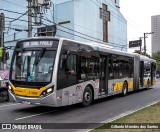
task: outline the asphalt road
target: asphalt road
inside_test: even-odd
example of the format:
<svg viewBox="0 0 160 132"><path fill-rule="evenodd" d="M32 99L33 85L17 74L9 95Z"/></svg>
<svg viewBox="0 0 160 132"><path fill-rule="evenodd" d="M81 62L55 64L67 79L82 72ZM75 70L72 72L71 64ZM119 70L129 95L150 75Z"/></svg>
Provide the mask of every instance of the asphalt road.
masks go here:
<svg viewBox="0 0 160 132"><path fill-rule="evenodd" d="M130 93L128 96L124 97L117 96L105 98L105 99L96 100L91 106L86 108L82 108L78 105L74 105L65 107L58 108L39 106L28 105L17 103L0 103L0 123L31 123L60 123L60 124L59 128L65 128L62 130L54 130L57 131L76 131L75 127L85 128L89 128L94 127L99 124L93 124L96 123L101 123L127 112L136 110L141 108L151 103L156 101L160 101L160 81L158 81L156 85L152 88L148 90L141 90L135 93ZM66 125L61 123L68 123L67 126L73 127L73 129L67 129ZM53 127L54 125L58 125L59 124L51 124L49 125ZM72 124L74 123L80 123L78 124ZM86 123L84 124L81 123Z"/></svg>

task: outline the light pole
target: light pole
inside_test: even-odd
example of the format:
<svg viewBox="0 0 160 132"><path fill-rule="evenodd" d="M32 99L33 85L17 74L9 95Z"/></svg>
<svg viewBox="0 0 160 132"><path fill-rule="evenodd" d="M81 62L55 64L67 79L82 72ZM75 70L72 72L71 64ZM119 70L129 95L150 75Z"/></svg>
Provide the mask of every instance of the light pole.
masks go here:
<svg viewBox="0 0 160 132"><path fill-rule="evenodd" d="M0 59L0 69L3 69L4 67L2 60L4 59L2 59L3 55L3 51L4 43L4 38L5 24L5 17L4 13L0 13L0 46L2 49L1 53L2 51L2 55Z"/></svg>
<svg viewBox="0 0 160 132"><path fill-rule="evenodd" d="M142 52L142 39L143 37L138 38L140 39L140 55Z"/></svg>
<svg viewBox="0 0 160 132"><path fill-rule="evenodd" d="M32 4L32 1L30 0L28 0L28 37L32 37L32 6L31 8Z"/></svg>
<svg viewBox="0 0 160 132"><path fill-rule="evenodd" d="M147 35L154 34L154 32L149 32L151 33L144 33L144 53L146 56L146 41Z"/></svg>

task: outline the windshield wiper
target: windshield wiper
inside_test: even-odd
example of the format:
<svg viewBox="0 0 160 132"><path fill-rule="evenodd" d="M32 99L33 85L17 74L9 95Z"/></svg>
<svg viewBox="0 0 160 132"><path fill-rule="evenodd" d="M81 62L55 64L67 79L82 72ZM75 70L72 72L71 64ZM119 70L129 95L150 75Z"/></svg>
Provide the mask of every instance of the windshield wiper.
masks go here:
<svg viewBox="0 0 160 132"><path fill-rule="evenodd" d="M36 56L35 60L34 65L37 66L44 54L46 50L46 48L42 48L42 49L38 55Z"/></svg>

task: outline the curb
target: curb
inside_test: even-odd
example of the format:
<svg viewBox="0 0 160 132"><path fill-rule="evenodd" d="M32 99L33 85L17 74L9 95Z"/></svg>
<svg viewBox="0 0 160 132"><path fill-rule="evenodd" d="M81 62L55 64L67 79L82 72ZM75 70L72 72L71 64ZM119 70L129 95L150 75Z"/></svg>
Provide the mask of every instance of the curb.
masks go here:
<svg viewBox="0 0 160 132"><path fill-rule="evenodd" d="M104 124L109 123L118 119L126 116L136 112L143 109L153 105L159 102L160 102L160 101L155 101L151 103L150 103L145 106L134 110L128 111L119 115L116 116L112 118L106 120L102 122L99 123L102 123L104 126ZM100 125L96 127L91 129L86 129L85 132L89 132L94 129L99 127L103 125ZM84 132L84 130L80 130L82 131L78 131L80 132Z"/></svg>

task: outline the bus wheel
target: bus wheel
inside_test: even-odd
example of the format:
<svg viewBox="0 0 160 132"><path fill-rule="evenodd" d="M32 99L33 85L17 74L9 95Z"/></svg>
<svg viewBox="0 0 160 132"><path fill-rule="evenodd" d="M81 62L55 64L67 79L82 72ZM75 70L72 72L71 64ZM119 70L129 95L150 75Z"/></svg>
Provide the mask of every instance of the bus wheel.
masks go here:
<svg viewBox="0 0 160 132"><path fill-rule="evenodd" d="M92 98L93 94L91 88L88 86L87 86L84 91L83 95L83 99L82 103L83 107L85 107L89 106L92 102Z"/></svg>
<svg viewBox="0 0 160 132"><path fill-rule="evenodd" d="M122 95L122 96L126 96L128 92L128 87L127 82L124 82L123 86Z"/></svg>

